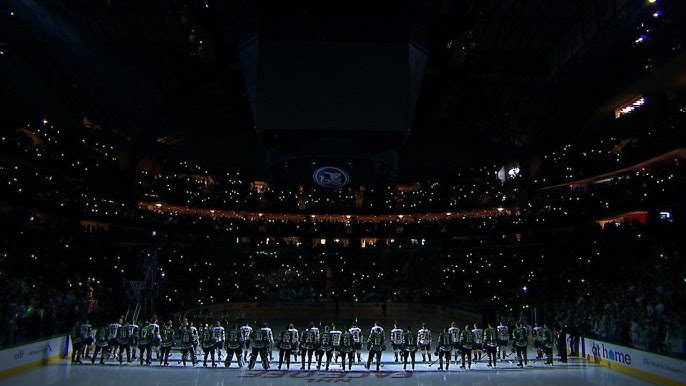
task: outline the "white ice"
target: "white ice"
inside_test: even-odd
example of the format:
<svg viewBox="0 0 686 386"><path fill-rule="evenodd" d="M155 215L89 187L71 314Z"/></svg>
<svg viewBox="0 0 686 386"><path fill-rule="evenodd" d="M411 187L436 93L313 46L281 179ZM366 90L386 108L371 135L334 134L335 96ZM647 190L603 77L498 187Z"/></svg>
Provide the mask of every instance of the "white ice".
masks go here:
<svg viewBox="0 0 686 386"><path fill-rule="evenodd" d="M361 364L355 364L352 371L343 372L340 363L331 363L329 371L300 371L300 362L292 362L290 370L277 371L277 362L273 361L268 371L263 371L259 362L252 372L245 367L239 369L235 363L228 369L221 364L216 368L202 367L202 363L185 367L179 363L179 354L175 352L169 367L151 366L140 366L137 361L122 365L110 359L105 365L93 364L84 361L84 365L71 365L67 359L36 368L1 380L2 385L17 385L116 386L151 385L169 386L182 385L235 385L239 384L260 385L301 385L311 383L369 385L385 384L394 386L409 385L449 385L462 384L495 386L500 385L554 385L559 386L612 385L623 386L651 384L645 380L598 365L574 358L568 363L555 362L552 367L544 365L541 361L531 362L522 370L508 360L497 364L497 369L487 368L487 359L483 359L469 370L462 370L456 365L451 363L449 371L438 372L438 364L421 363L421 354L415 372L403 371L402 364L394 363L393 352L385 352L382 359L383 366L379 372L366 370ZM275 360L279 354L275 351ZM362 360L366 359L365 351Z"/></svg>

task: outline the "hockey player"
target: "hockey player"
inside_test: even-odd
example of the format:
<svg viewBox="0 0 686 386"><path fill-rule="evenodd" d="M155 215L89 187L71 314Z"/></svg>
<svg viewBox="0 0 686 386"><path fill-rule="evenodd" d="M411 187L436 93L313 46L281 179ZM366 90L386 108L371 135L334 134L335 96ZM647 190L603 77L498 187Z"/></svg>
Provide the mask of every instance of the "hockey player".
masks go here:
<svg viewBox="0 0 686 386"><path fill-rule="evenodd" d="M417 337L419 348L422 354L422 362L426 362L427 354L429 362L431 362L431 331L426 327L426 323L422 323L422 328L418 330L418 335Z"/></svg>
<svg viewBox="0 0 686 386"><path fill-rule="evenodd" d="M517 365L517 367L523 368L522 361L523 359L524 365L528 365L527 354L528 336L526 328L519 322L518 322L513 332L513 336L514 344L519 362Z"/></svg>
<svg viewBox="0 0 686 386"><path fill-rule="evenodd" d="M453 347L452 354L454 358L455 364L457 365L459 361L460 349L460 329L456 326L456 322L452 322L450 328L448 328L448 332L451 338L452 346Z"/></svg>
<svg viewBox="0 0 686 386"><path fill-rule="evenodd" d="M199 336L199 332L197 328L194 324L192 320L190 323L190 330L192 342L193 350L193 359L194 365L196 361L197 363L197 358L196 356L199 351L199 343L200 341Z"/></svg>
<svg viewBox="0 0 686 386"><path fill-rule="evenodd" d="M83 346L83 335L81 329L81 323L77 321L74 326L71 333L72 344L73 346L71 358L71 364L82 364L81 357Z"/></svg>
<svg viewBox="0 0 686 386"><path fill-rule="evenodd" d="M212 367L216 367L215 358L216 343L217 343L212 330L208 324L205 324L202 330L201 339L201 343L204 355L203 360L203 367L207 367L207 359L208 355L211 355Z"/></svg>
<svg viewBox="0 0 686 386"><path fill-rule="evenodd" d="M234 354L236 357L239 368L243 367L243 354L242 352L244 345L241 332L238 327L238 323L234 323L233 327L226 333L227 340L226 341L226 354L225 367L230 367Z"/></svg>
<svg viewBox="0 0 686 386"><path fill-rule="evenodd" d="M489 323L487 328L484 331L484 347L486 351L489 360L488 367L495 367L497 360L497 355L498 339L497 330Z"/></svg>
<svg viewBox="0 0 686 386"><path fill-rule="evenodd" d="M475 322L472 330L475 339L474 344L474 363L478 362L482 358L483 354L482 349L483 351L483 329L479 328Z"/></svg>
<svg viewBox="0 0 686 386"><path fill-rule="evenodd" d="M131 340L131 336L130 334L131 330L128 322L124 322L123 326L119 327L116 337L119 350L119 354L118 359L121 366L123 359L123 352L126 352L127 359L127 363L131 363L131 353L130 348Z"/></svg>
<svg viewBox="0 0 686 386"><path fill-rule="evenodd" d="M369 339L373 333L377 333L377 332L382 334L384 333L384 329L378 323L378 321L375 321L373 326L372 326L370 330L370 334L368 338Z"/></svg>
<svg viewBox="0 0 686 386"><path fill-rule="evenodd" d="M275 341L272 329L268 327L266 323L263 323L261 329L266 335L267 337L268 343L266 349L268 353L269 361L273 361L273 352Z"/></svg>
<svg viewBox="0 0 686 386"><path fill-rule="evenodd" d="M546 360L545 364L553 366L553 344L555 340L555 336L552 330L544 323L542 333L542 346L543 350L546 355Z"/></svg>
<svg viewBox="0 0 686 386"><path fill-rule="evenodd" d="M334 360L336 364L340 355L340 338L342 333L343 332L334 325L333 324L330 333L332 341Z"/></svg>
<svg viewBox="0 0 686 386"><path fill-rule="evenodd" d="M292 353L294 346L295 337L292 331L294 329L294 325L290 324L287 329L283 330L279 335L278 350L279 348L279 360L278 369L280 371L285 358L286 364L286 369L289 370L290 368L290 357Z"/></svg>
<svg viewBox="0 0 686 386"><path fill-rule="evenodd" d="M95 348L93 356L91 358L91 363L94 364L96 360L98 353L102 354L101 355L100 362L101 366L105 364L104 360L107 353L110 342L109 341L109 329L107 326L103 326L96 329L95 342Z"/></svg>
<svg viewBox="0 0 686 386"><path fill-rule="evenodd" d="M85 319L81 326L80 330L82 335L83 350L84 350L82 357L86 358L90 356L90 350L94 342L94 332L90 323L88 319Z"/></svg>
<svg viewBox="0 0 686 386"><path fill-rule="evenodd" d="M161 341L160 328L156 314L152 316L150 323L149 325L153 332L153 339L151 347L152 351L155 355L156 360L159 360L160 356L159 350Z"/></svg>
<svg viewBox="0 0 686 386"><path fill-rule="evenodd" d="M497 327L499 355L501 360L505 360L507 348L509 345L509 328L505 325L502 319L501 322Z"/></svg>
<svg viewBox="0 0 686 386"><path fill-rule="evenodd" d="M361 329L357 326L357 322L355 321L352 325L352 326L349 330L353 338L354 345L357 357L357 364L361 363L362 336Z"/></svg>
<svg viewBox="0 0 686 386"><path fill-rule="evenodd" d="M258 355L259 355L263 370L267 370L269 367L269 360L267 351L270 346L271 341L267 334L269 330L266 323L262 323L261 328L253 331L250 336L251 354L248 367L250 371L254 368Z"/></svg>
<svg viewBox="0 0 686 386"><path fill-rule="evenodd" d="M122 325L124 319L120 318L117 322L112 323L108 326L109 332L109 339L108 354L111 358L115 358L118 345L117 340L117 332Z"/></svg>
<svg viewBox="0 0 686 386"><path fill-rule="evenodd" d="M403 341L403 330L398 327L397 323L395 323L393 328L390 333L390 339L394 353L394 359L396 363L402 361L402 357L401 352Z"/></svg>
<svg viewBox="0 0 686 386"><path fill-rule="evenodd" d="M139 354L140 359L139 361L142 366L144 362L148 365L150 365L152 360L151 349L153 342L155 334L154 333L154 327L147 322L145 322L140 330L138 342Z"/></svg>
<svg viewBox="0 0 686 386"><path fill-rule="evenodd" d="M329 326L325 326L324 331L320 334L320 338L318 343L317 358L317 370L320 370L323 357L326 356L325 370L328 371L332 355L333 348L332 339Z"/></svg>
<svg viewBox="0 0 686 386"><path fill-rule="evenodd" d="M554 328L554 332L556 339L556 345L559 358L560 362L567 363L567 349L566 351L567 343L567 337L568 325L562 323ZM610 331L614 331L617 324L612 323ZM654 340L651 333L648 337L649 341ZM649 331L656 331L654 328Z"/></svg>
<svg viewBox="0 0 686 386"><path fill-rule="evenodd" d="M439 335L436 349L435 354L438 358L439 362L439 366L438 370L443 372L443 362L445 358L445 370L448 371L451 358L452 345L452 341L450 335L445 328Z"/></svg>
<svg viewBox="0 0 686 386"><path fill-rule="evenodd" d="M170 355L171 348L174 342L174 330L170 319L162 328L160 332L160 346L161 354L159 359L160 361L160 365L169 366L168 360Z"/></svg>
<svg viewBox="0 0 686 386"><path fill-rule="evenodd" d="M411 329L409 326L403 334L403 348L404 354L403 369L406 370L407 363L410 356L411 360L411 366L413 372L415 368L415 361L416 351L418 350L417 341L417 336Z"/></svg>
<svg viewBox="0 0 686 386"><path fill-rule="evenodd" d="M243 345L243 363L247 362L248 354L250 350L250 336L252 335L253 329L247 322L242 326L240 328Z"/></svg>
<svg viewBox="0 0 686 386"><path fill-rule="evenodd" d="M299 347L298 349L300 339L299 336L299 332L296 327L292 324L291 323L291 327L289 329L293 338L292 344L293 344L292 350L291 350L294 357L294 360L297 361L297 356L299 351Z"/></svg>
<svg viewBox="0 0 686 386"><path fill-rule="evenodd" d="M543 359L543 327L538 326L534 326L532 330L532 335L533 345L537 353L536 360L540 360Z"/></svg>
<svg viewBox="0 0 686 386"><path fill-rule="evenodd" d="M461 369L465 369L465 357L467 358L468 364L468 369L471 369L472 356L472 352L474 345L475 338L474 333L470 329L467 324L460 334L460 340L462 363L460 367Z"/></svg>
<svg viewBox="0 0 686 386"><path fill-rule="evenodd" d="M217 357L217 361L222 362L222 349L224 348L225 334L225 329L221 324L219 320L217 320L214 327L212 329L212 334L214 338L215 342L215 349Z"/></svg>
<svg viewBox="0 0 686 386"><path fill-rule="evenodd" d="M132 353L132 360L136 360L137 358L137 352L136 348L138 347L138 340L140 332L139 327L136 320L132 320L133 321L129 324L130 346L133 348Z"/></svg>
<svg viewBox="0 0 686 386"><path fill-rule="evenodd" d="M307 365L307 370L310 370L312 361L312 356L316 349L316 344L319 339L319 330L315 327L313 322L311 322L308 329L304 330L300 336L300 344L301 366L300 371L305 370L305 359L307 355L308 364Z"/></svg>
<svg viewBox="0 0 686 386"><path fill-rule="evenodd" d="M180 344L181 348L182 362L185 367L189 355L189 353L192 365L195 366L196 360L194 338L194 333L198 332L189 324L187 319L185 317L182 321L182 325L179 329L178 334L181 340Z"/></svg>
<svg viewBox="0 0 686 386"><path fill-rule="evenodd" d="M378 372L380 368L382 353L386 348L384 335L381 331L377 330L376 332L372 332L367 342L367 348L369 351L368 359L367 360L366 369L369 370L373 359L376 359L376 371Z"/></svg>
<svg viewBox="0 0 686 386"><path fill-rule="evenodd" d="M354 356L355 348L353 338L351 333L344 326L343 331L340 337L340 350L342 362L342 367L343 371L346 371L346 359L349 365L347 369L352 370L352 365L354 360Z"/></svg>

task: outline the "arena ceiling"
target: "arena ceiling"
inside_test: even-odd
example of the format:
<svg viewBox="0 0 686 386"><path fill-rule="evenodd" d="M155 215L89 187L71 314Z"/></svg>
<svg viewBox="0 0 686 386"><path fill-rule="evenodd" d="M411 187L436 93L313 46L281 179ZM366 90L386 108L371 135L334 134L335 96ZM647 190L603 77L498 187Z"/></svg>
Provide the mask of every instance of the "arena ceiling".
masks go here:
<svg viewBox="0 0 686 386"><path fill-rule="evenodd" d="M256 21L250 17L255 0L28 0L10 3L2 19L2 71L4 124L19 125L38 115L80 122L85 115L90 122L122 132L131 139L131 150L140 157L153 153L171 155L219 168L238 166L257 175L264 171L264 151L252 126L239 57L239 47L246 39L244 26ZM638 77L623 64L635 56L626 40L635 21L633 16L648 5L644 0L421 0L385 2L296 0L284 1L260 1L260 10L295 28L324 18L341 21L341 31L354 32L359 20L383 25L407 14L421 21L429 61L410 134L400 153L400 177L415 177L470 164L503 161L566 139L586 123L592 112Z"/></svg>

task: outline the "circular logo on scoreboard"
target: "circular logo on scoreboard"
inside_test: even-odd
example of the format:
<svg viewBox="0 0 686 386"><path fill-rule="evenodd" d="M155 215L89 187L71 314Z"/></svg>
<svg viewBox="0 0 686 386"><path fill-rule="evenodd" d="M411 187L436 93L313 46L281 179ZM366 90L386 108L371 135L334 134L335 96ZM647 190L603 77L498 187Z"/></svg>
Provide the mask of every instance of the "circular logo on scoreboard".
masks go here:
<svg viewBox="0 0 686 386"><path fill-rule="evenodd" d="M343 170L337 167L329 166L324 166L326 167L321 167L316 170L313 175L313 179L318 185L329 188L335 188L342 187L348 184L349 180L348 174Z"/></svg>

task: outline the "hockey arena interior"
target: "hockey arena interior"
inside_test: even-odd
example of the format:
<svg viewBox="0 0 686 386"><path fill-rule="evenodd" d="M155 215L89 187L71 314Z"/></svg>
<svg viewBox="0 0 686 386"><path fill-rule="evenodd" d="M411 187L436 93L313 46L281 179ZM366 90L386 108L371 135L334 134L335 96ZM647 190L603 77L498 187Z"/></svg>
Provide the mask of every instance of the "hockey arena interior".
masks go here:
<svg viewBox="0 0 686 386"><path fill-rule="evenodd" d="M0 3L0 203L2 238L0 245L0 385L213 385L236 384L288 385L307 383L602 385L686 384L686 205L686 2L679 0L488 0L326 1L300 0L20 0Z"/></svg>

